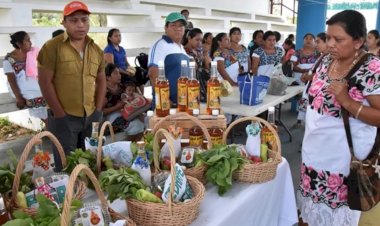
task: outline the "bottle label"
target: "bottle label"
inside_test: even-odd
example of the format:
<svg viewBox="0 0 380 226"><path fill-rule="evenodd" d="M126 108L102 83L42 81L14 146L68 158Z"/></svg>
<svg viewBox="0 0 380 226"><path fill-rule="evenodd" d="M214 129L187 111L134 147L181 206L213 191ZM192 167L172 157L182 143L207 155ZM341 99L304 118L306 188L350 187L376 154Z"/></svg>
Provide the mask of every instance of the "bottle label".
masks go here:
<svg viewBox="0 0 380 226"><path fill-rule="evenodd" d="M182 83L178 83L178 105L181 105L186 106L187 96L187 88L186 84Z"/></svg>
<svg viewBox="0 0 380 226"><path fill-rule="evenodd" d="M182 152L181 159L181 163L192 163L194 158L195 151L194 148L185 148Z"/></svg>
<svg viewBox="0 0 380 226"><path fill-rule="evenodd" d="M201 136L191 136L190 134L189 138L190 142L189 140L189 145L192 146L202 146L203 142L203 138L202 134Z"/></svg>
<svg viewBox="0 0 380 226"><path fill-rule="evenodd" d="M220 94L221 90L220 86L209 86L209 90L208 105L209 108L220 108Z"/></svg>
<svg viewBox="0 0 380 226"><path fill-rule="evenodd" d="M161 110L168 110L170 109L169 92L169 87L157 87L156 85L155 89L156 105L156 109Z"/></svg>
<svg viewBox="0 0 380 226"><path fill-rule="evenodd" d="M268 148L272 150L275 145L276 139L273 133L270 131L264 128L261 132L261 142L268 145Z"/></svg>
<svg viewBox="0 0 380 226"><path fill-rule="evenodd" d="M197 87L189 87L187 88L188 102L188 109L199 109L199 99L200 91L199 86Z"/></svg>
<svg viewBox="0 0 380 226"><path fill-rule="evenodd" d="M222 136L211 136L211 139L212 145L222 144Z"/></svg>

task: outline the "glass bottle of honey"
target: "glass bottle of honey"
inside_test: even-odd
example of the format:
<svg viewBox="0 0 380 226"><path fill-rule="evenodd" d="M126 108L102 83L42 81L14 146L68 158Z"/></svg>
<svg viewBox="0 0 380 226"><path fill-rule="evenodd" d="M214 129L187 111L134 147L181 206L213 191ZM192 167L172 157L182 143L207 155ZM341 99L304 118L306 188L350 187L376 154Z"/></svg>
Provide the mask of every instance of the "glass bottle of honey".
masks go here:
<svg viewBox="0 0 380 226"><path fill-rule="evenodd" d="M207 112L210 116L212 114L212 110L220 110L220 100L221 88L221 84L218 78L217 73L217 62L212 61L214 62L211 62L211 76L207 83Z"/></svg>
<svg viewBox="0 0 380 226"><path fill-rule="evenodd" d="M181 63L181 74L177 82L177 104L178 112L186 112L187 104L187 91L188 71L187 62L186 60L182 60Z"/></svg>
<svg viewBox="0 0 380 226"><path fill-rule="evenodd" d="M212 146L214 146L218 144L222 144L223 140L223 130L220 128L216 126L214 126L210 128L209 127L208 131L210 135L211 139ZM219 114L219 110L214 109L213 111L212 109L212 114L213 118L217 119L217 118Z"/></svg>
<svg viewBox="0 0 380 226"><path fill-rule="evenodd" d="M169 83L165 76L164 64L162 60L158 62L159 70L159 74L155 84L155 99L156 115L159 117L164 117L168 115L169 113L170 105L169 94L170 96L169 89Z"/></svg>
<svg viewBox="0 0 380 226"><path fill-rule="evenodd" d="M272 150L276 148L276 139L272 131L266 126L261 130L261 142L268 145L268 148ZM273 106L269 107L268 108L268 113L267 120L277 131L277 127L275 124L275 107L271 107Z"/></svg>
<svg viewBox="0 0 380 226"><path fill-rule="evenodd" d="M190 62L189 64L190 70L190 74L189 79L187 82L187 112L191 115L193 114L193 110L196 109L200 109L200 86L199 82L196 78L195 75L196 71L195 66L195 62Z"/></svg>
<svg viewBox="0 0 380 226"><path fill-rule="evenodd" d="M199 126L193 126L189 131L189 145L191 146L198 147L202 147L203 143L203 136L204 134L202 130Z"/></svg>

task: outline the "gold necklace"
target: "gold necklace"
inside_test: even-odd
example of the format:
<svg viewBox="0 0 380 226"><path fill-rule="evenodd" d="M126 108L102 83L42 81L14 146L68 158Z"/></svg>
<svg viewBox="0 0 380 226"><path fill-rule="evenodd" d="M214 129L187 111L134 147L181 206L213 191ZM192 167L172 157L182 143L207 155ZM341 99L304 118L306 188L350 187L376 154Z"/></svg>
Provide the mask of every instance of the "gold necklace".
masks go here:
<svg viewBox="0 0 380 226"><path fill-rule="evenodd" d="M331 73L333 71L337 73L341 73L343 74L342 76L338 76L338 78L330 78L332 77L328 76L327 82L330 83L334 81L339 82L344 82L348 72L352 71L351 70L356 64L362 55L362 53L358 54L355 54L355 57L349 68L342 71L337 71L336 68L335 68L339 61L338 59L334 61L334 62L331 67L330 72Z"/></svg>

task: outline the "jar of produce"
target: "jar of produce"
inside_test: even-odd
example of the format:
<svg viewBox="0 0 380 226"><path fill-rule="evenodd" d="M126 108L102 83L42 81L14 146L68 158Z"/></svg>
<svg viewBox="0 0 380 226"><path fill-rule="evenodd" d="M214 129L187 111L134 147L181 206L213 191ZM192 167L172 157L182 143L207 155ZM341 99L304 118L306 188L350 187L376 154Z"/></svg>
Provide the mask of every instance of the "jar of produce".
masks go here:
<svg viewBox="0 0 380 226"><path fill-rule="evenodd" d="M189 144L190 146L201 147L203 143L203 138L204 134L202 130L199 126L193 126L189 131Z"/></svg>

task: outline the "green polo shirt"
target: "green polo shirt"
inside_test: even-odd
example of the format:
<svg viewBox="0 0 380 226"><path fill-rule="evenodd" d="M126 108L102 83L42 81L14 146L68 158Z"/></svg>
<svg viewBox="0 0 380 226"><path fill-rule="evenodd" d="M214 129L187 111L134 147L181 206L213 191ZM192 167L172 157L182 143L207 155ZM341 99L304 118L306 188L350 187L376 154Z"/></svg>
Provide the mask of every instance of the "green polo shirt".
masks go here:
<svg viewBox="0 0 380 226"><path fill-rule="evenodd" d="M99 72L104 70L105 64L104 66L103 52L88 35L86 38L87 43L82 58L77 50L71 45L67 32L54 38L46 42L40 51L37 59L39 68L47 69L54 72L53 82L57 96L65 112L70 115L81 117L91 115L95 109L95 96L96 78Z"/></svg>

